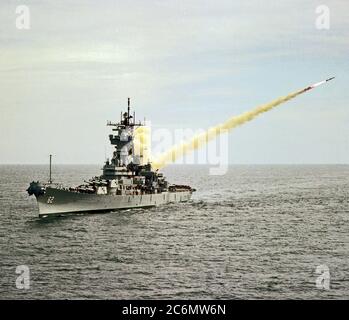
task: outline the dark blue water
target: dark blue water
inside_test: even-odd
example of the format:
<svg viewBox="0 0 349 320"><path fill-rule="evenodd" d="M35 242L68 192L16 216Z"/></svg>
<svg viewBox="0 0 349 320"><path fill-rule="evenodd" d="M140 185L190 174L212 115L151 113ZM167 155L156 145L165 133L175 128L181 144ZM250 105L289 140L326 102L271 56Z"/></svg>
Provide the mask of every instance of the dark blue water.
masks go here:
<svg viewBox="0 0 349 320"><path fill-rule="evenodd" d="M165 173L171 182L190 184L197 189L192 201L185 204L176 204L150 209L137 209L104 214L80 215L49 219L39 219L35 199L27 196L25 190L31 180L47 180L47 168L43 166L0 166L0 298L28 299L127 298L178 298L283 299L349 299L349 205L348 201L349 179L349 166L231 166L225 176L208 176L208 167L182 166L166 168ZM56 166L54 170L54 180L70 184L78 184L89 177L99 174L99 166ZM27 265L30 271L30 289L16 289L15 281L18 276L15 272L17 265ZM331 277L329 290L321 289L314 284L318 276L315 271L318 265L327 265Z"/></svg>

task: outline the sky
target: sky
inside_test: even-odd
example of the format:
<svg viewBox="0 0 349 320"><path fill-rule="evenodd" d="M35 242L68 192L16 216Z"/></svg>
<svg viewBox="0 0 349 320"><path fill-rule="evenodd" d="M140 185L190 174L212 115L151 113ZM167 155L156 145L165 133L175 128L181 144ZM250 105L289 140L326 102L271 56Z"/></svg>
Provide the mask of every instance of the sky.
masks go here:
<svg viewBox="0 0 349 320"><path fill-rule="evenodd" d="M53 154L55 163L70 164L102 164L110 151L106 121L119 119L120 111L126 108L128 96L140 119L150 118L153 128L184 129L205 129L266 102L332 76L336 79L291 101L232 131L228 137L229 164L349 164L349 89L349 0L226 1L189 0L173 1L50 0L1 0L0 7L0 164L32 164L47 163L49 154ZM30 12L30 29L18 29L16 7L25 4ZM316 11L321 4L329 8L329 29L319 29L316 23L320 14Z"/></svg>

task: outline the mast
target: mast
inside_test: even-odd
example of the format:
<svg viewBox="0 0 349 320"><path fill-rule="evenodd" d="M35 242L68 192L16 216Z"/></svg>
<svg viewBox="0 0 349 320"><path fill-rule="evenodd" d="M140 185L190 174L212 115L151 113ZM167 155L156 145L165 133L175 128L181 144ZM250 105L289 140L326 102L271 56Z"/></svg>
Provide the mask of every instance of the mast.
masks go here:
<svg viewBox="0 0 349 320"><path fill-rule="evenodd" d="M127 118L127 122L129 126L130 123L130 98L128 98L128 107Z"/></svg>
<svg viewBox="0 0 349 320"><path fill-rule="evenodd" d="M49 182L48 180L49 184L52 184L52 156L50 153L49 160Z"/></svg>

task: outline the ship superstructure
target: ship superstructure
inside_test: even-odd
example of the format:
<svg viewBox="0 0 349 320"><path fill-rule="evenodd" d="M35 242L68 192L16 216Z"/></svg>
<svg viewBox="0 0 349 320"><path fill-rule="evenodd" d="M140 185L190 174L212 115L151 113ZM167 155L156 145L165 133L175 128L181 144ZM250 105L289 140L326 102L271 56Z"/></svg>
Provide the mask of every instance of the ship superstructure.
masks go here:
<svg viewBox="0 0 349 320"><path fill-rule="evenodd" d="M50 177L48 183L32 182L27 190L30 195L35 195L39 206L39 216L57 215L68 213L102 212L120 209L155 206L173 202L181 202L188 201L195 190L185 185L170 185L162 173L152 170L151 163L144 158L142 153L136 152L135 137L135 129L145 125L140 122L136 123L135 114L130 115L130 100L129 98L127 112L120 114L120 122L116 123L108 122L107 125L113 127L112 132L109 136L110 143L115 147L111 159L107 159L103 167L102 175L94 177L79 186L73 187L67 187L52 182L51 173L51 156L50 160Z"/></svg>

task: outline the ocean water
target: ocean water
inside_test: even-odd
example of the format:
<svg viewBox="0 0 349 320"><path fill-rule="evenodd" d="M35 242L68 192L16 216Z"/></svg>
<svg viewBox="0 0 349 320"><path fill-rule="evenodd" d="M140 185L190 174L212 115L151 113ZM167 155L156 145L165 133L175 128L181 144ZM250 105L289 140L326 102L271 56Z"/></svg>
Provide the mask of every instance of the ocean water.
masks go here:
<svg viewBox="0 0 349 320"><path fill-rule="evenodd" d="M146 209L128 210L102 214L76 215L55 218L39 219L35 198L27 196L25 190L31 180L47 180L47 166L12 166L2 165L0 169L0 299L145 299L150 298L209 299L349 299L349 165L308 166L231 166L225 176L210 176L207 166L174 166L166 168L165 173L171 182L190 184L197 189L191 202ZM99 166L66 166L54 166L54 180L68 184L78 184L89 177L100 174ZM30 272L30 289L16 288L16 266L27 265ZM328 278L329 288L325 289L316 285L317 278L322 276ZM322 274L315 273L319 265L328 268L328 273Z"/></svg>

